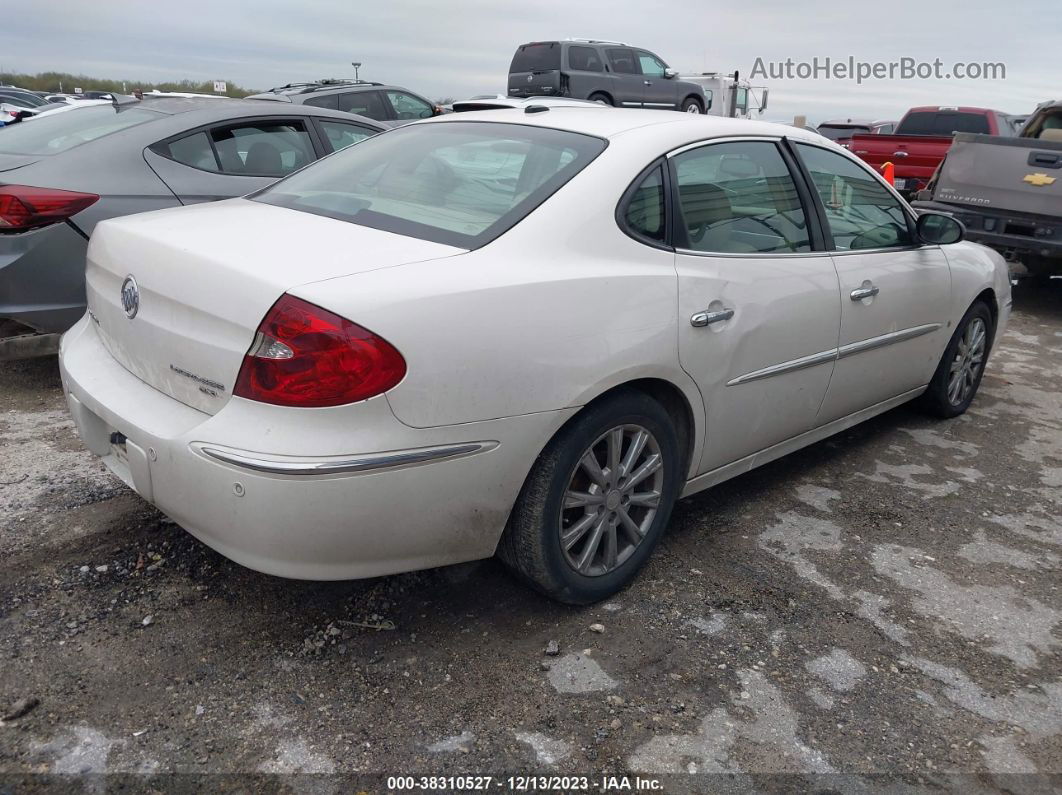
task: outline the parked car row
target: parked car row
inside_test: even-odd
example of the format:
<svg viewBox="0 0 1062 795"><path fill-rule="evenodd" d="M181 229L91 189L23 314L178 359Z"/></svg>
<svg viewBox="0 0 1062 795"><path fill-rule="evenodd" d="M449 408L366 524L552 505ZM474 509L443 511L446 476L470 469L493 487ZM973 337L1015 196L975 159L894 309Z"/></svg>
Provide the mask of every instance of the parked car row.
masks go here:
<svg viewBox="0 0 1062 795"><path fill-rule="evenodd" d="M613 102L573 95L573 51L588 42L552 42L561 67L529 71L531 85L568 87L549 96L493 95L455 104L451 114L398 87L357 80L284 85L251 100L143 96L36 117L0 130L0 323L15 327L0 355L38 354L61 337L60 368L68 406L83 442L118 478L218 552L259 571L310 580L369 577L498 555L518 577L552 598L581 605L609 597L636 576L665 530L674 502L914 399L931 415L953 418L967 410L1010 313L1010 281L1003 257L970 241L952 212L917 211L865 161L816 132L764 122L717 120L687 108L680 80L653 54L624 44L589 40L606 76L659 77L676 91L671 106L630 98L634 84L615 79ZM535 50L519 56L547 66L554 55Z"/></svg>
<svg viewBox="0 0 1062 795"><path fill-rule="evenodd" d="M1062 274L1062 100L1043 102L1029 118L1017 138L1007 138L974 132L958 133L928 187L919 193L915 206L921 209L948 212L965 224L970 238L992 247L1014 262L1020 275L1043 279Z"/></svg>

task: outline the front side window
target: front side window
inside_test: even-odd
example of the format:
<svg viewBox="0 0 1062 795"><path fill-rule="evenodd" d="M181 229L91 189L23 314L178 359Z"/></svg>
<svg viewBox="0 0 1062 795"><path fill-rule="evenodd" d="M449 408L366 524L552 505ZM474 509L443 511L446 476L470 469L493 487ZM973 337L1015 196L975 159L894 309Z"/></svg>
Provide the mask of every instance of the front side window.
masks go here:
<svg viewBox="0 0 1062 795"><path fill-rule="evenodd" d="M374 134L372 130L356 125L329 119L319 119L319 123L327 138L332 151L337 151L367 138Z"/></svg>
<svg viewBox="0 0 1062 795"><path fill-rule="evenodd" d="M607 50L607 53L612 71L621 74L639 74L634 51L627 48L614 48Z"/></svg>
<svg viewBox="0 0 1062 795"><path fill-rule="evenodd" d="M845 156L814 146L797 143L796 147L813 181L813 186L825 207L829 229L833 237L834 249L840 251L900 247L912 245L914 241L910 232L906 215L899 201L868 171Z"/></svg>
<svg viewBox="0 0 1062 795"><path fill-rule="evenodd" d="M655 56L645 51L638 51L637 55L640 68L642 74L648 77L664 78L666 65Z"/></svg>
<svg viewBox="0 0 1062 795"><path fill-rule="evenodd" d="M746 88L738 88L736 91L736 100L735 105L737 110L743 113L747 111L748 107L748 92Z"/></svg>
<svg viewBox="0 0 1062 795"><path fill-rule="evenodd" d="M657 167L644 177L630 195L623 213L624 222L628 230L638 237L654 242L663 243L665 239L665 210L663 181L661 168Z"/></svg>
<svg viewBox="0 0 1062 795"><path fill-rule="evenodd" d="M283 176L303 167L315 159L315 154L308 134L302 122L278 121L274 122L259 122L214 129L210 131L222 173L262 176Z"/></svg>
<svg viewBox="0 0 1062 795"><path fill-rule="evenodd" d="M512 227L593 160L607 145L602 139L577 133L522 125L484 122L453 122L402 127L349 148L255 195L255 200L462 248L479 248Z"/></svg>
<svg viewBox="0 0 1062 795"><path fill-rule="evenodd" d="M685 247L694 251L724 253L794 253L811 251L811 245L808 226L795 184L787 166L773 141L712 144L684 152L671 159L682 223L688 239Z"/></svg>
<svg viewBox="0 0 1062 795"><path fill-rule="evenodd" d="M591 47L577 46L571 46L568 51L569 69L576 71L580 71L603 72L603 65L596 49Z"/></svg>
<svg viewBox="0 0 1062 795"><path fill-rule="evenodd" d="M411 120L429 118L434 115L434 108L423 100L406 93L397 91L386 91L387 96L395 112L395 117L400 120Z"/></svg>

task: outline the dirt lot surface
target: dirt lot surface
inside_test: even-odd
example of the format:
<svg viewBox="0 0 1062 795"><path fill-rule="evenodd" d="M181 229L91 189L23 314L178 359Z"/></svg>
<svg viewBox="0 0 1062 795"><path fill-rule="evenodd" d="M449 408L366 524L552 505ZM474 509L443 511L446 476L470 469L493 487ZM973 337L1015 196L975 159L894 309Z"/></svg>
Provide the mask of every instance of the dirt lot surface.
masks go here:
<svg viewBox="0 0 1062 795"><path fill-rule="evenodd" d="M774 790L795 779L744 779L742 774L836 774L834 789L874 788L889 773L915 789L957 785L953 774L977 774L962 790L1050 791L1062 762L1062 283L1015 290L1015 317L967 416L934 422L905 407L679 504L668 535L637 583L611 601L583 610L556 605L524 589L493 562L360 582L317 584L281 580L246 570L210 551L116 481L81 447L65 411L54 359L0 366L0 710L40 703L0 727L0 792L32 788L46 781L28 774L145 774L128 782L223 788L247 782L188 774L320 774L257 780L301 790L341 791L340 774L374 792L387 786L379 774L588 774L592 790L608 775L655 775L668 792L743 787L751 781ZM78 784L103 792L117 779L99 776Z"/></svg>

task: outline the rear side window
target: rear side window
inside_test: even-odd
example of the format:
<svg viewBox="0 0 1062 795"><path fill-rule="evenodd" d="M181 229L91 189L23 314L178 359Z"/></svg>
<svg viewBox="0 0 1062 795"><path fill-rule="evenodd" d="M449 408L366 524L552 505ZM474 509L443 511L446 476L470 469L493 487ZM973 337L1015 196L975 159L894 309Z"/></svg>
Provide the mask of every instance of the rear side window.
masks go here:
<svg viewBox="0 0 1062 795"><path fill-rule="evenodd" d="M389 118L388 110L379 91L362 91L360 92L349 92L338 95L338 110L378 120L384 120Z"/></svg>
<svg viewBox="0 0 1062 795"><path fill-rule="evenodd" d="M608 56L612 71L621 74L638 74L638 69L636 63L634 51L626 48L614 48L606 51Z"/></svg>
<svg viewBox="0 0 1062 795"><path fill-rule="evenodd" d="M725 253L795 253L811 251L808 226L794 181L776 146L768 142L735 142L714 144L681 153L672 159L679 205L690 249L695 251Z"/></svg>
<svg viewBox="0 0 1062 795"><path fill-rule="evenodd" d="M481 247L512 227L574 176L603 150L607 142L591 136L546 128L500 123L453 122L402 127L353 146L253 196L258 201L329 217L395 233L464 248Z"/></svg>
<svg viewBox="0 0 1062 795"><path fill-rule="evenodd" d="M510 67L510 73L536 72L556 70L561 69L560 58L561 47L559 42L544 42L521 45L515 54Z"/></svg>
<svg viewBox="0 0 1062 795"><path fill-rule="evenodd" d="M176 161L192 167L204 170L217 171L218 165L210 139L206 132L199 132L180 139L152 147L157 153Z"/></svg>
<svg viewBox="0 0 1062 795"><path fill-rule="evenodd" d="M286 122L263 122L212 130L211 135L222 171L226 173L268 176L283 176L305 166L315 158L309 135L301 122Z"/></svg>
<svg viewBox="0 0 1062 795"><path fill-rule="evenodd" d="M576 46L570 46L568 52L569 69L577 71L603 72L603 65L596 49L590 47Z"/></svg>
<svg viewBox="0 0 1062 795"><path fill-rule="evenodd" d="M214 128L208 132L200 131L166 143L160 143L151 147L156 153L191 167L228 174L254 176L284 176L312 162L316 157L308 134L302 122L284 121L266 121Z"/></svg>
<svg viewBox="0 0 1062 795"><path fill-rule="evenodd" d="M650 242L661 243L665 242L665 215L664 186L661 167L657 167L642 179L629 196L623 215L624 224L628 230L636 236Z"/></svg>
<svg viewBox="0 0 1062 795"><path fill-rule="evenodd" d="M0 152L7 154L43 155L56 154L131 127L161 118L160 114L137 107L127 107L116 109L110 105L93 105L5 127L0 138Z"/></svg>
<svg viewBox="0 0 1062 795"><path fill-rule="evenodd" d="M986 134L990 132L987 116L982 114L951 112L915 112L907 115L897 128L897 134L951 137L954 133L961 132Z"/></svg>

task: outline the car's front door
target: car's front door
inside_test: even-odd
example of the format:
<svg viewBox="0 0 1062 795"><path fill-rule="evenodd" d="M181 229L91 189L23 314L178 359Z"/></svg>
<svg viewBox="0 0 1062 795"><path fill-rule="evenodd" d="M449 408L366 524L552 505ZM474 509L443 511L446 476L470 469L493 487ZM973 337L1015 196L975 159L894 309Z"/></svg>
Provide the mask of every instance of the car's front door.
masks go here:
<svg viewBox="0 0 1062 795"><path fill-rule="evenodd" d="M610 48L606 50L610 71L613 76L612 87L614 104L618 107L641 107L645 97L645 88L636 55L632 48Z"/></svg>
<svg viewBox="0 0 1062 795"><path fill-rule="evenodd" d="M672 188L678 213L674 231L679 282L679 355L683 367L699 385L705 406L707 435L698 472L705 473L812 429L832 373L840 318L837 278L831 258L822 248L818 227L809 222L812 205L806 187L796 181L780 141L763 139L709 143L680 151L669 158Z"/></svg>
<svg viewBox="0 0 1062 795"><path fill-rule="evenodd" d="M912 220L901 203L868 169L851 157L812 144L798 143L794 147L808 172L820 202L840 283L841 311L838 361L817 422L823 424L921 387L929 382L949 337L950 271L945 254L939 247L922 245L917 241Z"/></svg>
<svg viewBox="0 0 1062 795"><path fill-rule="evenodd" d="M636 50L636 54L642 75L644 92L643 99L643 105L648 108L675 109L679 100L675 82L665 77L667 66L661 60L651 53L643 50Z"/></svg>

